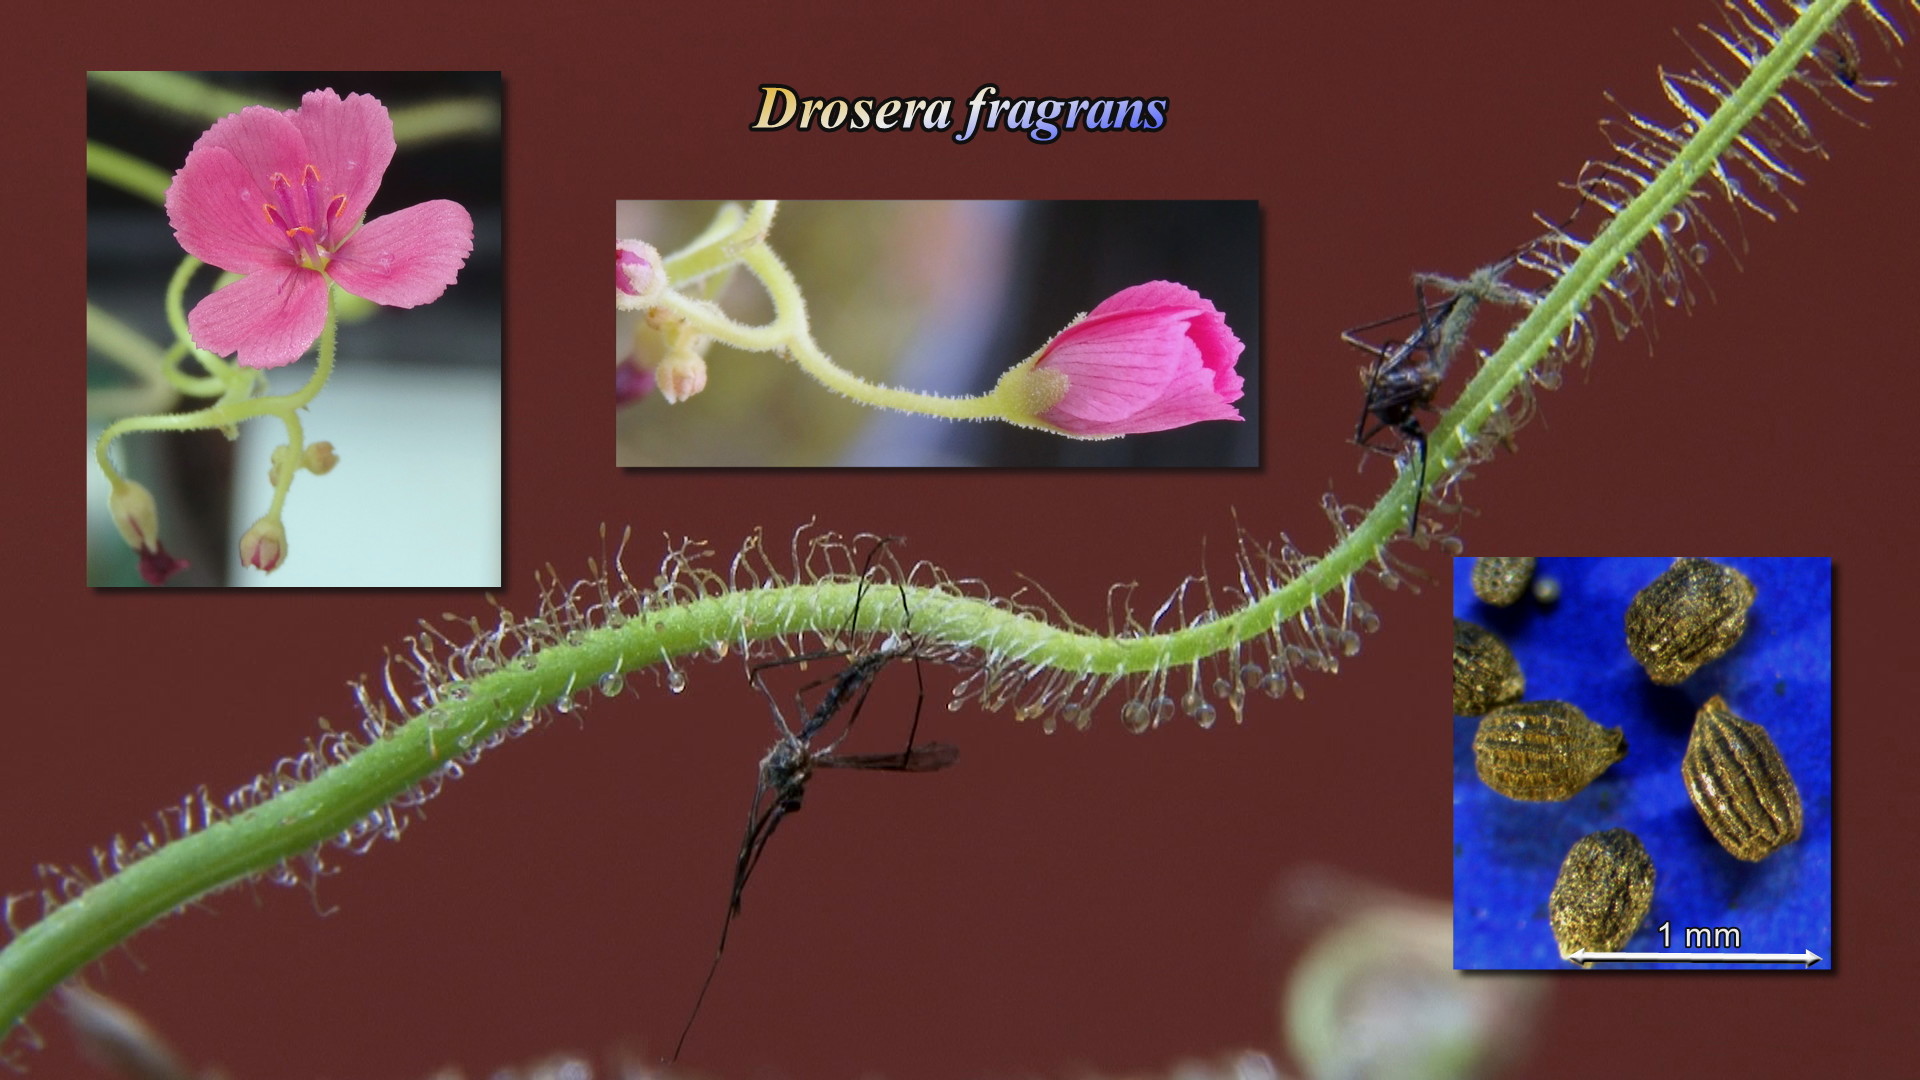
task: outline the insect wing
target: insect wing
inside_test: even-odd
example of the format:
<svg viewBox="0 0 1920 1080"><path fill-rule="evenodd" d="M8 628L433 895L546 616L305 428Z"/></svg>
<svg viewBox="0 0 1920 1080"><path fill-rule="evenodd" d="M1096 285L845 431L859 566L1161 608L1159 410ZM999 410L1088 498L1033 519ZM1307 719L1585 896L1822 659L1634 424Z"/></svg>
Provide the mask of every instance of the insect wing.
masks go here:
<svg viewBox="0 0 1920 1080"><path fill-rule="evenodd" d="M931 772L949 767L957 761L958 747L943 743L931 743L912 746L905 753L845 755L833 754L817 755L812 762L817 766L826 767L911 772Z"/></svg>

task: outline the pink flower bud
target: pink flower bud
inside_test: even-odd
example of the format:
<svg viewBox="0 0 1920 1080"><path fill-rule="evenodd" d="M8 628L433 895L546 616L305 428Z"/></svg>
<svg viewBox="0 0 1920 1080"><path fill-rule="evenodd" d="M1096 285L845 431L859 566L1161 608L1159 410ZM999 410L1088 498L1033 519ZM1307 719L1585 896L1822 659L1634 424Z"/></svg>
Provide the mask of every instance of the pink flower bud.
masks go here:
<svg viewBox="0 0 1920 1080"><path fill-rule="evenodd" d="M652 392L655 386L654 372L640 364L634 356L630 355L616 365L616 408L623 408Z"/></svg>
<svg viewBox="0 0 1920 1080"><path fill-rule="evenodd" d="M693 352L676 352L668 355L656 368L654 374L661 396L671 404L676 404L700 392L706 385L708 372L706 363L702 357Z"/></svg>
<svg viewBox="0 0 1920 1080"><path fill-rule="evenodd" d="M1244 346L1211 303L1184 285L1156 280L1120 291L1057 334L1035 359L1010 372L1009 377L1024 373L1031 386L1027 396L1037 419L1071 436L1100 438L1165 430L1204 420L1244 420L1232 403L1243 397L1243 380L1234 369Z"/></svg>
<svg viewBox="0 0 1920 1080"><path fill-rule="evenodd" d="M110 492L109 507L113 522L129 547L142 552L152 550L158 543L157 507L149 491L139 483L123 479L116 483Z"/></svg>
<svg viewBox="0 0 1920 1080"><path fill-rule="evenodd" d="M242 537L239 546L240 556L243 564L270 573L283 563L287 550L285 531L279 520L273 517L264 517L254 523Z"/></svg>
<svg viewBox="0 0 1920 1080"><path fill-rule="evenodd" d="M616 307L628 310L639 310L651 306L665 289L666 277L658 251L650 245L637 240L621 240L616 242Z"/></svg>
<svg viewBox="0 0 1920 1080"><path fill-rule="evenodd" d="M188 568L189 563L168 554L158 537L157 507L149 491L137 482L121 479L115 483L109 497L109 507L114 523L124 539L138 554L140 576L150 585L161 585L174 574Z"/></svg>

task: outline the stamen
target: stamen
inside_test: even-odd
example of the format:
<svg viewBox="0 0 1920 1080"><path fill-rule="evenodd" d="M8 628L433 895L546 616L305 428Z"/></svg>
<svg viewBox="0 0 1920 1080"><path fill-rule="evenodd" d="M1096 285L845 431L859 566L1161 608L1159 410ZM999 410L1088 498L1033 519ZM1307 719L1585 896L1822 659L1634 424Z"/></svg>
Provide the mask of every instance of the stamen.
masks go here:
<svg viewBox="0 0 1920 1080"><path fill-rule="evenodd" d="M290 243L290 252L303 267L324 270L333 248L338 246L338 238L334 234L335 226L344 220L347 196L343 193L327 198L316 166L308 164L303 168L298 194L284 173L273 173L269 180L274 200L263 205L263 213L267 221L286 236Z"/></svg>
<svg viewBox="0 0 1920 1080"><path fill-rule="evenodd" d="M323 207L320 177L314 165L308 164L304 169L302 178L307 212L305 219L308 223L318 224L323 223L322 211Z"/></svg>

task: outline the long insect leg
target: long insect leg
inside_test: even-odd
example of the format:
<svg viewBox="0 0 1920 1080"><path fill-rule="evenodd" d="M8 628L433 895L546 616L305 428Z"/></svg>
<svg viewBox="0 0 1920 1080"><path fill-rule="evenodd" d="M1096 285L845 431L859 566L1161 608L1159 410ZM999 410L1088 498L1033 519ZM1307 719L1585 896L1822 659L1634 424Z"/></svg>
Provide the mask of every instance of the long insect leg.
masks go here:
<svg viewBox="0 0 1920 1080"><path fill-rule="evenodd" d="M677 1061L699 1012L723 955L732 921L739 913L744 888L768 840L787 810L780 792L774 791L774 802L763 813L760 809L761 799L769 790L762 782L757 788L748 826L737 861L730 899L714 956L683 1029L678 1038L670 1061Z"/></svg>
<svg viewBox="0 0 1920 1080"><path fill-rule="evenodd" d="M923 669L918 657L913 657L917 686L917 694L913 720L910 726L909 735L901 756L904 765L914 750L914 740L924 704L925 690Z"/></svg>
<svg viewBox="0 0 1920 1080"><path fill-rule="evenodd" d="M1425 432L1416 421L1409 420L1408 424L1402 429L1404 435L1412 441L1416 448L1415 499L1408 526L1410 538L1418 533L1419 512L1424 493L1427 456L1427 437Z"/></svg>
<svg viewBox="0 0 1920 1080"><path fill-rule="evenodd" d="M780 793L776 793L776 801L759 820L755 829L750 832L739 859L729 905L729 919L739 913L744 889L778 824L796 805ZM725 936L723 930L722 945Z"/></svg>
<svg viewBox="0 0 1920 1080"><path fill-rule="evenodd" d="M777 699L765 682L762 673L764 669L776 665L771 663L757 666L751 670L749 678L751 683L759 690L769 703L769 710L778 731L783 739L798 739L797 735L788 725ZM758 798L756 794L756 806Z"/></svg>

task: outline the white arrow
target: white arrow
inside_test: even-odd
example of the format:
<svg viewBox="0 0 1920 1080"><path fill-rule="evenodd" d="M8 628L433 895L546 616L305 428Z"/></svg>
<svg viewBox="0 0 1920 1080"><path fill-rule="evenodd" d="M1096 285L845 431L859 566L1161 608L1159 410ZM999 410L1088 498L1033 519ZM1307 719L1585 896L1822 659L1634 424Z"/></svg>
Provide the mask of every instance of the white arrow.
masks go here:
<svg viewBox="0 0 1920 1080"><path fill-rule="evenodd" d="M1614 961L1633 961L1715 963L1803 963L1809 968L1823 958L1809 949L1800 954L1782 953L1757 953L1735 952L1701 953L1592 952L1581 949L1565 958L1578 963Z"/></svg>

